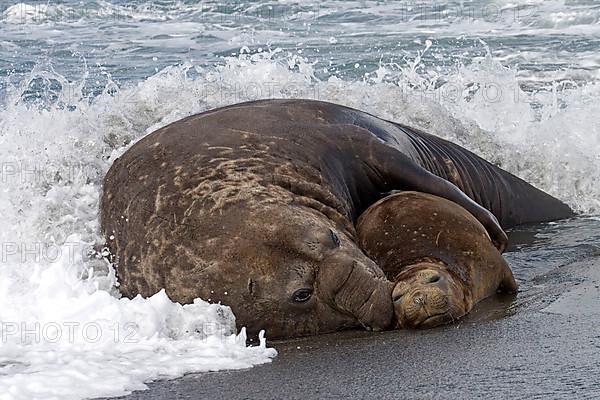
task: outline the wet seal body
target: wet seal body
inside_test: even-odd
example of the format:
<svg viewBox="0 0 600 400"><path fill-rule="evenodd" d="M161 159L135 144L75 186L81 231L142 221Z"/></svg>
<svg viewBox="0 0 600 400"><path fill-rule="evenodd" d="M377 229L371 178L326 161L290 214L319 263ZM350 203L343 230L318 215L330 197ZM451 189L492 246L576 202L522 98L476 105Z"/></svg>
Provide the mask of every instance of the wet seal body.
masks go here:
<svg viewBox="0 0 600 400"><path fill-rule="evenodd" d="M116 263L121 292L126 296L149 296L163 288L173 300L187 304L197 297L232 306L239 326L246 326L251 334L265 327L270 338L306 335L362 326L383 330L393 323L392 286L379 267L356 246L354 222L365 209L393 189L416 190L442 196L467 208L486 228L501 249L506 243L506 237L493 213L505 227L523 222L556 219L570 215L570 210L559 201L451 143L353 109L329 103L306 100L266 100L234 105L185 118L145 136L116 160L105 177L101 205L101 224Z"/></svg>
<svg viewBox="0 0 600 400"><path fill-rule="evenodd" d="M499 291L511 293L516 292L517 288L511 269L498 250L493 245L484 227L465 209L454 203L439 197L417 192L402 192L386 197L373 205L358 219L357 232L360 246L382 269L395 283L393 295L397 324L403 328L426 328L453 322L470 312L475 304Z"/></svg>

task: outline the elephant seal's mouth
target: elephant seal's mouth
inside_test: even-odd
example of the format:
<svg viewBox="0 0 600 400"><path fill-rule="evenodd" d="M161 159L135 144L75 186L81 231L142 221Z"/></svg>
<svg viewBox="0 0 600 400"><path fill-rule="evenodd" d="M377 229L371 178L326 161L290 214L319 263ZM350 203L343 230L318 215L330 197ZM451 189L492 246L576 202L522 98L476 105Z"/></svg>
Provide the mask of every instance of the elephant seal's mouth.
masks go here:
<svg viewBox="0 0 600 400"><path fill-rule="evenodd" d="M399 312L396 308L396 318L397 316L396 327L399 329L423 329L436 327L453 323L460 319L465 313L459 306L450 305L446 311L438 312L434 314L430 314L422 310L417 313L410 314Z"/></svg>
<svg viewBox="0 0 600 400"><path fill-rule="evenodd" d="M421 321L416 323L415 326L417 328L425 328L448 324L453 322L458 318L454 318L451 312L444 312L442 313L436 314L428 317Z"/></svg>

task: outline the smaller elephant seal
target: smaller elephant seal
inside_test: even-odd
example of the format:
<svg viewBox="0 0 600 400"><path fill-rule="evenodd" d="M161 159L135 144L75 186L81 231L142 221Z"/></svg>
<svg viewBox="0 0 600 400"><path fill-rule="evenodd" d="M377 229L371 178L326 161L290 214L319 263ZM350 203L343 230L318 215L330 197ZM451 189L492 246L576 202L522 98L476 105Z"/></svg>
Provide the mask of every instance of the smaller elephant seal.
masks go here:
<svg viewBox="0 0 600 400"><path fill-rule="evenodd" d="M494 246L485 228L465 209L453 202L430 194L415 192L400 192L384 198L367 209L360 217L357 224L357 232L360 246L381 268L389 279L395 282L393 297L396 320L399 328L428 328L453 322L470 312L476 303L498 292L515 292L517 288L511 269L500 253Z"/></svg>

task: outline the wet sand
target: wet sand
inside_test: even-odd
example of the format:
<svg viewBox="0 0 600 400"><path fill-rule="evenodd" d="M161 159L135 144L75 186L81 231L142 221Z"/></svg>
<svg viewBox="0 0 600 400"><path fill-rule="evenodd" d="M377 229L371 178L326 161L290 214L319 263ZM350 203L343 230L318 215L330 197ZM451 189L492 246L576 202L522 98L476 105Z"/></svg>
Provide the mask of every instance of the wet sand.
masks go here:
<svg viewBox="0 0 600 400"><path fill-rule="evenodd" d="M269 342L279 353L272 363L246 370L193 374L171 381L162 381L149 384L150 389L120 398L124 400L185 399L437 399L600 399L600 257L592 257L553 269L526 282L527 290L514 297L493 298L480 304L471 315L458 324L424 331L346 332L283 342Z"/></svg>

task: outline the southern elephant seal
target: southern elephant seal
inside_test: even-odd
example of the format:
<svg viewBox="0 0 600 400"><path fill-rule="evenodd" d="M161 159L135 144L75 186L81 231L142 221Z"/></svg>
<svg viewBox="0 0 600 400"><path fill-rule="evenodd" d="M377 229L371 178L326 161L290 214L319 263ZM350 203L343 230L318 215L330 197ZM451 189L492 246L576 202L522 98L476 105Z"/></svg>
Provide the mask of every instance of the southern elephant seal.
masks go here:
<svg viewBox="0 0 600 400"><path fill-rule="evenodd" d="M499 291L515 293L517 287L511 269L498 250L493 245L484 227L467 211L455 203L433 195L415 192L401 192L384 198L370 207L359 217L356 228L360 246L395 283L393 295L397 324L403 328L426 328L453 322L470 312L475 304Z"/></svg>
<svg viewBox="0 0 600 400"><path fill-rule="evenodd" d="M173 300L187 304L197 297L230 305L240 326L246 326L251 334L265 327L270 337L292 337L363 326L375 329L387 329L393 322L392 286L378 266L361 252L355 242L354 220L369 206L393 189L417 190L442 196L465 207L486 227L500 248L506 244L506 236L492 212L505 227L522 222L558 219L572 214L568 206L465 150L439 138L342 106L313 100L266 100L239 104L190 116L157 130L134 144L113 164L105 177L101 202L101 225L116 263L121 292L129 298L138 294L149 296L163 288Z"/></svg>

